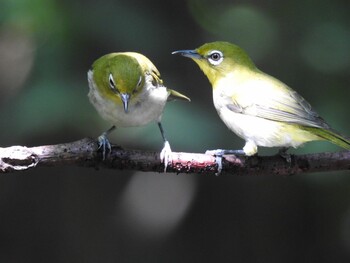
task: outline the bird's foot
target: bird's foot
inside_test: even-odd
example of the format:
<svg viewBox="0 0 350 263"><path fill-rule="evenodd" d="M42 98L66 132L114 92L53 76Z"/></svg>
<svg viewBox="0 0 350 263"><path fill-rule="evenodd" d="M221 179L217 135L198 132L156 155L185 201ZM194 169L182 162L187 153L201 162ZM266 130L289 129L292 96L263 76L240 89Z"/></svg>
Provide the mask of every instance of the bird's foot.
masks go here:
<svg viewBox="0 0 350 263"><path fill-rule="evenodd" d="M279 155L284 159L285 159L287 163L291 164L291 154L287 153L287 152L289 148L287 147L282 147L284 148L280 148L278 152L278 156Z"/></svg>
<svg viewBox="0 0 350 263"><path fill-rule="evenodd" d="M168 141L165 141L164 144L164 146L160 154L160 159L163 164L164 162L164 172L166 172L168 164L172 162L172 151L170 145Z"/></svg>
<svg viewBox="0 0 350 263"><path fill-rule="evenodd" d="M214 150L208 150L204 153L210 155L215 156L216 160L216 162L218 165L217 171L216 175L220 175L222 170L222 159L223 155L246 155L244 151L242 150L231 150L221 149L218 149Z"/></svg>
<svg viewBox="0 0 350 263"><path fill-rule="evenodd" d="M114 124L112 127L107 130L107 131L102 133L98 138L98 150L101 151L102 151L103 158L103 162L104 161L106 157L107 151L107 149L110 154L111 150L111 145L107 137L109 133L110 133L117 128L116 127Z"/></svg>
<svg viewBox="0 0 350 263"><path fill-rule="evenodd" d="M98 137L98 150L101 151L102 151L102 159L105 160L107 152L111 152L111 145L107 137L107 133L105 132Z"/></svg>

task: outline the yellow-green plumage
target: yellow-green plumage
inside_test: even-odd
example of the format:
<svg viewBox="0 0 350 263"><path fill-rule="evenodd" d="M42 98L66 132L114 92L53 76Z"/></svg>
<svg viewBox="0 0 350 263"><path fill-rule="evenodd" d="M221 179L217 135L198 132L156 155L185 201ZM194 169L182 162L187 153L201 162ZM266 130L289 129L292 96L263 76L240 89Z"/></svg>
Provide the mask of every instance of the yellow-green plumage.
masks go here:
<svg viewBox="0 0 350 263"><path fill-rule="evenodd" d="M350 149L350 139L343 136L334 130L315 112L307 101L292 89L277 79L261 71L257 68L244 50L233 44L226 42L212 42L201 46L195 50L182 50L174 52L191 58L196 62L212 84L214 105L223 122L236 134L246 140L246 144L243 150L245 154L252 155L257 153L257 146L274 147L297 147L306 142L317 140L327 140L344 148Z"/></svg>
<svg viewBox="0 0 350 263"><path fill-rule="evenodd" d="M317 134L317 136L323 139L331 142L343 148L350 150L350 138L349 138L330 128L325 129L312 127L302 126L301 128L310 132L314 134Z"/></svg>
<svg viewBox="0 0 350 263"><path fill-rule="evenodd" d="M166 168L171 151L170 145L165 137L163 128L161 124L161 117L167 101L177 99L190 101L190 99L180 93L165 87L161 79L159 71L148 58L141 54L133 52L120 52L104 55L95 61L88 73L89 91L88 95L91 102L102 117L113 125L111 129L99 136L100 148L103 148L103 159L105 156L106 149L111 148L106 135L117 127L124 127L143 126L153 121L158 123L159 128L164 141L164 146L160 158L163 160Z"/></svg>
<svg viewBox="0 0 350 263"><path fill-rule="evenodd" d="M112 53L103 56L98 59L93 63L92 67L94 74L93 78L100 93L107 98L113 100L116 104L122 105L122 102L110 88L109 78L109 74L113 74L115 81L115 85L117 86L120 93L127 93L131 91L136 95L140 92L143 85L144 85L145 79L142 68L134 56L130 56L124 53ZM138 83L141 79L141 81L138 85Z"/></svg>
<svg viewBox="0 0 350 263"><path fill-rule="evenodd" d="M164 86L158 70L150 60L141 54L133 52L119 52L105 55L96 60L88 74L90 90L89 95L90 100L102 117L118 127L142 126L152 121L160 121L162 113L167 101L172 100L173 98L190 101L189 98ZM127 112L124 109L122 94L126 94L128 98Z"/></svg>

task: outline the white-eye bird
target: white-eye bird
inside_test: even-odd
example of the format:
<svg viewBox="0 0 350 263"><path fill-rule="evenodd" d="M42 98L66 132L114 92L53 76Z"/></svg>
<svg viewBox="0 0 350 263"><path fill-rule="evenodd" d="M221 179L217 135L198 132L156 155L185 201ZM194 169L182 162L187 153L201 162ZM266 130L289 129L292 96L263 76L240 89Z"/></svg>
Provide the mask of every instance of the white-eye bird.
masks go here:
<svg viewBox="0 0 350 263"><path fill-rule="evenodd" d="M254 64L245 51L236 45L226 42L213 42L205 44L194 50L181 50L173 52L194 60L207 77L212 85L214 105L220 117L228 128L246 141L243 150L216 150L207 152L218 155L227 154L241 154L249 156L256 154L258 146L271 147L281 147L285 149L292 147L296 148L306 142L318 140L326 140L346 149L350 149L350 140L333 129L315 112L307 101L295 91L277 79L259 70Z"/></svg>
<svg viewBox="0 0 350 263"><path fill-rule="evenodd" d="M143 126L153 121L157 122L164 142L164 146L160 157L166 169L169 159L171 151L170 145L165 136L161 121L162 113L167 101L174 99L190 101L189 98L173 90L166 88L163 84L158 70L148 58L141 54L133 52L120 52L105 55L96 60L88 72L89 91L88 96L91 102L102 117L113 125L110 129L102 134L99 138L99 147L103 152L103 158L105 158L106 150L111 148L107 135L117 127L122 127Z"/></svg>

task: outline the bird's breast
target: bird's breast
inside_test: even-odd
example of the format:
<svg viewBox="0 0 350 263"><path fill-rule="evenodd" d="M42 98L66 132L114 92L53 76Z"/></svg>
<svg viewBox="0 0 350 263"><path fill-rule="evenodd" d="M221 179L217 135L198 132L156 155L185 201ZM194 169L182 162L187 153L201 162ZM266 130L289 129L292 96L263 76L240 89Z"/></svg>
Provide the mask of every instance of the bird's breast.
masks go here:
<svg viewBox="0 0 350 263"><path fill-rule="evenodd" d="M129 105L128 111L126 114L122 104L118 104L115 100L102 96L98 89L96 89L95 83L91 82L90 85L90 90L88 95L91 103L92 103L98 112L104 119L117 126L121 127L142 126L154 121L158 121L161 117L165 105L168 97L168 93L165 87L160 87L149 89L145 89L139 94L137 98L132 98Z"/></svg>
<svg viewBox="0 0 350 263"><path fill-rule="evenodd" d="M305 142L317 139L316 137L308 132L301 129L296 125L274 121L247 114L232 111L229 107L227 107L228 100L219 93L214 91L213 97L214 105L220 117L229 129L246 141L253 141L257 146L274 147L297 147Z"/></svg>

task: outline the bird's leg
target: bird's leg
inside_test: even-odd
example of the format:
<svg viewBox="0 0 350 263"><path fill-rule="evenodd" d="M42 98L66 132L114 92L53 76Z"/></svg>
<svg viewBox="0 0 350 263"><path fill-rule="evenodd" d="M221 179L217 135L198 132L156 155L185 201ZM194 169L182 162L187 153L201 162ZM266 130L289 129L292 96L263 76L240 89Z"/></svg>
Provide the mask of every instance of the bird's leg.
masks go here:
<svg viewBox="0 0 350 263"><path fill-rule="evenodd" d="M158 125L158 126L160 130L164 143L163 149L162 150L160 154L160 158L161 160L164 164L164 171L165 173L169 162L173 161L172 160L172 156L171 155L172 151L169 143L165 136L165 134L161 123L159 120Z"/></svg>
<svg viewBox="0 0 350 263"><path fill-rule="evenodd" d="M111 145L107 137L112 131L116 129L115 125L114 125L106 131L101 134L98 138L98 144L99 142L98 149L102 151L103 159L105 161L106 153L107 148L110 153L111 151Z"/></svg>
<svg viewBox="0 0 350 263"><path fill-rule="evenodd" d="M235 150L221 149L218 149L214 150L208 150L204 153L207 154L215 156L232 155L246 155L244 151L245 150Z"/></svg>
<svg viewBox="0 0 350 263"><path fill-rule="evenodd" d="M207 154L218 156L227 155L236 155L251 156L256 154L257 152L257 145L252 141L246 141L246 143L242 150L231 150L223 149L211 150L207 150L206 153Z"/></svg>
<svg viewBox="0 0 350 263"><path fill-rule="evenodd" d="M208 150L204 153L210 155L215 156L216 160L216 162L218 165L218 172L215 174L219 176L222 170L222 159L223 155L246 155L244 151L245 150L233 150L221 149L217 149L215 150Z"/></svg>
<svg viewBox="0 0 350 263"><path fill-rule="evenodd" d="M291 164L291 154L287 153L287 152L289 148L290 147L283 147L279 149L278 153L281 157L285 159L287 163Z"/></svg>
<svg viewBox="0 0 350 263"><path fill-rule="evenodd" d="M246 143L242 150L229 150L225 149L209 150L206 151L205 154L209 154L215 156L216 158L216 162L218 165L218 173L215 175L219 175L221 173L222 167L222 156L225 155L232 155L251 156L257 154L257 146L255 142L251 141L246 141Z"/></svg>

